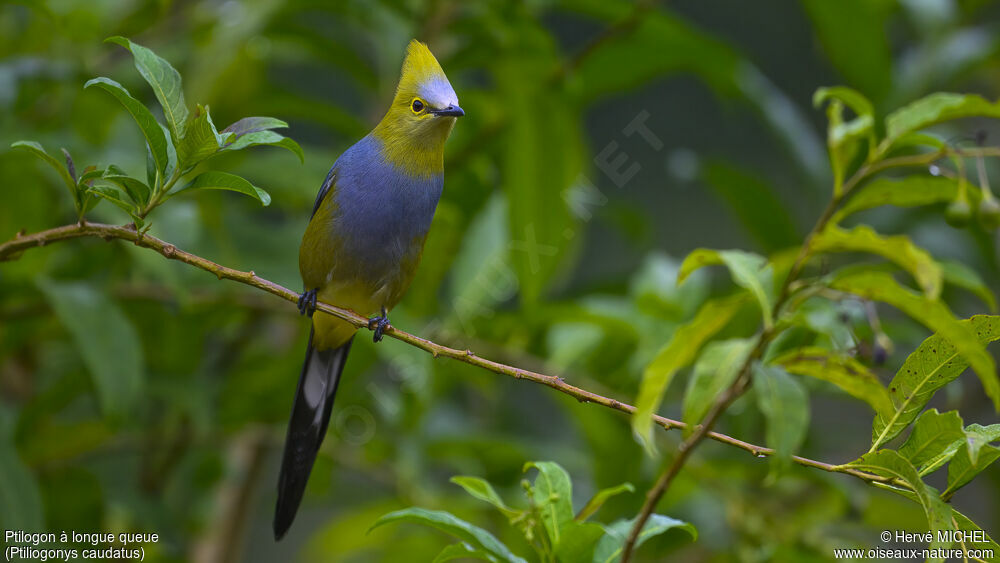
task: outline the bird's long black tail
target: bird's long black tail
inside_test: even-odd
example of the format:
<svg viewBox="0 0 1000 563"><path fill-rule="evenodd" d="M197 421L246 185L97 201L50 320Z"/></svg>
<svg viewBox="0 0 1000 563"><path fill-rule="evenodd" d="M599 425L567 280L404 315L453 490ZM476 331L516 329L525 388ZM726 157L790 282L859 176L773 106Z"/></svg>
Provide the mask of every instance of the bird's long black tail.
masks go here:
<svg viewBox="0 0 1000 563"><path fill-rule="evenodd" d="M326 350L318 350L313 347L313 335L311 331L305 360L298 384L286 438L278 485L278 494L273 524L275 539L280 540L292 524L301 500L318 451L326 433L338 384L353 338L338 348Z"/></svg>

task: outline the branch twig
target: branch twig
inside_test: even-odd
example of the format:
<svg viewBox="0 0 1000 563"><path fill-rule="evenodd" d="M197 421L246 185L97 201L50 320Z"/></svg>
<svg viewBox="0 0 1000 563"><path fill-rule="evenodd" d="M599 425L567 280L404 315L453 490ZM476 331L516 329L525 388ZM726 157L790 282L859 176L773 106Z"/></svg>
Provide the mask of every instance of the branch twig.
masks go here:
<svg viewBox="0 0 1000 563"><path fill-rule="evenodd" d="M253 271L245 272L223 266L204 258L179 249L171 244L148 234L140 235L130 226L121 226L93 223L67 225L28 235L20 234L13 239L0 243L0 261L12 260L26 250L44 246L54 242L87 237L96 237L109 241L115 239L124 240L155 251L167 258L179 261L214 274L220 279L236 281L267 292L293 303L297 302L299 295L293 291L256 275ZM461 350L444 346L389 326L386 335L426 351L436 357L443 356L476 366L498 374L531 381L553 388L584 403L594 403L630 415L635 412L636 407L569 384L560 377L548 375L503 364L480 357L470 350ZM828 471L847 474L871 483L889 483L889 479L873 474L794 455L793 461L800 465ZM757 445L699 426L694 435L700 434L711 439L743 450L757 457L774 455L773 449ZM335 316L360 328L367 327L369 320L349 310L319 302L316 309ZM666 430L686 429L683 422L654 414L654 422Z"/></svg>

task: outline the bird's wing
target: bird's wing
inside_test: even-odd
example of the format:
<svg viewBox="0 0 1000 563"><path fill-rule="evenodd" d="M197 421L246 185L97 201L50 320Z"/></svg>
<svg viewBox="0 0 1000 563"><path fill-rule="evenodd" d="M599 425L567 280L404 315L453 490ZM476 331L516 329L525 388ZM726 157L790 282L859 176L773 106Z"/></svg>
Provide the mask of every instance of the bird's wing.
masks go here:
<svg viewBox="0 0 1000 563"><path fill-rule="evenodd" d="M324 199L328 194L330 192L336 181L336 164L333 165L329 171L319 191L311 214L314 216Z"/></svg>

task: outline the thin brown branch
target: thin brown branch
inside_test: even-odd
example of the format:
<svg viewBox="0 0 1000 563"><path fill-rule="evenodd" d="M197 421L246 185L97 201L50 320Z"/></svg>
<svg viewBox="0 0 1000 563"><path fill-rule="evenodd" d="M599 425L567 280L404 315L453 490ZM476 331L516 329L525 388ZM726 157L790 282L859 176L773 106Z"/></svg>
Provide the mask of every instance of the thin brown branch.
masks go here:
<svg viewBox="0 0 1000 563"><path fill-rule="evenodd" d="M139 235L132 226L120 226L92 223L67 225L28 235L20 234L13 239L0 244L0 261L14 259L28 249L41 247L55 242L87 237L97 237L108 241L120 239L157 252L169 259L176 260L214 274L220 279L232 280L267 292L293 303L297 302L300 294L256 275L253 271L245 272L226 267L204 258L182 250L167 242L147 234ZM389 326L386 335L421 349L437 357L446 357L485 369L492 372L545 385L585 403L594 403L630 415L636 411L634 406L566 383L562 378L499 363L479 356L468 349L462 350L445 346ZM702 436L746 451L757 457L774 455L774 450L716 432L702 425L697 428L692 436ZM802 466L851 475L867 482L888 483L889 479L861 471L802 457L794 456L793 461ZM352 311L320 302L316 309L335 316L360 328L368 326L368 319ZM688 427L682 422L654 414L653 421L666 430L683 429Z"/></svg>

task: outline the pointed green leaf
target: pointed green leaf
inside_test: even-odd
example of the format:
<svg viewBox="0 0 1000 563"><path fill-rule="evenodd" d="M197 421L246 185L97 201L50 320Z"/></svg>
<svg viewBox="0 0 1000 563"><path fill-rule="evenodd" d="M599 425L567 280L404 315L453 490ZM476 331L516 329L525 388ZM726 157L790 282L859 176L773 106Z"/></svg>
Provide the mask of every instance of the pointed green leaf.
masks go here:
<svg viewBox="0 0 1000 563"><path fill-rule="evenodd" d="M526 471L530 468L535 468L539 471L532 487L532 497L534 505L538 507L541 518L552 545L557 545L562 537L563 528L574 519L572 503L572 487L569 475L561 466L554 462L540 461L526 463L523 470Z"/></svg>
<svg viewBox="0 0 1000 563"><path fill-rule="evenodd" d="M731 339L712 343L705 347L696 363L684 397L683 406L683 420L688 426L685 432L690 433L702 420L711 408L719 394L735 381L752 348L752 341L748 339Z"/></svg>
<svg viewBox="0 0 1000 563"><path fill-rule="evenodd" d="M787 372L823 380L833 384L852 396L869 403L876 412L884 412L890 410L892 406L888 391L868 368L853 358L837 354L827 349L819 347L804 347L791 350L772 360L771 363L782 366Z"/></svg>
<svg viewBox="0 0 1000 563"><path fill-rule="evenodd" d="M834 180L835 194L839 195L843 185L847 169L860 148L863 140L867 141L870 152L874 150L875 141L874 132L874 112L871 102L857 91L845 87L819 88L813 96L814 106L819 107L825 100L831 100L827 109L828 123L827 143ZM844 122L843 111L846 104L857 116Z"/></svg>
<svg viewBox="0 0 1000 563"><path fill-rule="evenodd" d="M917 420L912 431L904 444L899 448L898 453L916 467L926 467L928 462L939 463L940 457L951 448L956 441L964 438L963 425L962 420L957 411L952 411L942 414L935 409L930 409L922 414Z"/></svg>
<svg viewBox="0 0 1000 563"><path fill-rule="evenodd" d="M620 561L622 550L634 524L634 520L619 520L606 527L605 536L601 538L594 550L592 563L615 563ZM697 539L697 530L692 524L659 514L652 514L648 519L638 537L634 547L638 549L646 540L676 528L685 531L695 540Z"/></svg>
<svg viewBox="0 0 1000 563"><path fill-rule="evenodd" d="M578 521L584 521L597 511L610 498L619 494L627 492L634 492L634 488L631 484L626 482L616 486L603 489L597 492L586 504L577 515L575 519Z"/></svg>
<svg viewBox="0 0 1000 563"><path fill-rule="evenodd" d="M866 225L859 225L850 230L845 230L835 226L830 226L814 236L809 246L811 251L817 253L844 252L859 252L875 254L893 262L911 274L929 298L935 299L940 295L943 275L941 268L933 258L924 250L915 245L908 237L902 235L883 237Z"/></svg>
<svg viewBox="0 0 1000 563"><path fill-rule="evenodd" d="M748 290L759 303L766 328L772 325L772 315L769 292L766 286L770 285L769 270L765 268L767 261L759 255L737 250L730 250L718 251L704 248L692 251L682 263L678 273L677 284L681 283L692 273L703 266L724 264L729 270L734 283Z"/></svg>
<svg viewBox="0 0 1000 563"><path fill-rule="evenodd" d="M813 96L813 106L819 108L826 100L838 100L842 102L847 106L858 116L874 116L874 105L862 94L854 89L842 86L836 86L834 87L822 87L816 90Z"/></svg>
<svg viewBox="0 0 1000 563"><path fill-rule="evenodd" d="M1000 118L1000 103L990 102L978 95L939 92L931 94L889 114L886 119L886 137L883 141L881 150L883 151L892 145L898 138L907 133L919 130L941 122L961 118L978 116L996 118Z"/></svg>
<svg viewBox="0 0 1000 563"><path fill-rule="evenodd" d="M941 176L930 176L925 174L896 178L880 177L856 189L851 197L832 217L831 223L835 225L851 214L883 205L893 205L899 207L915 207L953 201L958 191L957 180Z"/></svg>
<svg viewBox="0 0 1000 563"><path fill-rule="evenodd" d="M87 284L39 280L39 285L52 307L57 317L69 332L93 378L99 401L104 412L114 418L120 418L138 406L144 384L142 347L138 336L131 322L114 301Z"/></svg>
<svg viewBox="0 0 1000 563"><path fill-rule="evenodd" d="M809 423L809 412L808 395L805 389L783 369L779 366L755 364L754 388L759 408L764 415L767 423L766 430L766 440L769 447L775 450L773 458L774 468L780 470L789 466L791 462L791 456L797 452L806 436Z"/></svg>
<svg viewBox="0 0 1000 563"><path fill-rule="evenodd" d="M939 334L935 334L924 341L914 352L909 355L889 385L889 390L893 405L893 410L877 413L873 423L873 451L895 437L914 420L936 391L959 376L970 365L953 344ZM960 322L982 346L1000 338L1000 316L979 315Z"/></svg>
<svg viewBox="0 0 1000 563"><path fill-rule="evenodd" d="M491 67L507 112L518 117L507 122L499 147L503 154L500 176L502 188L508 203L509 264L517 276L520 302L523 307L529 307L539 301L558 275L566 270L565 259L580 240L577 234L579 209L572 206L573 196L581 182L585 189L592 187L582 175L590 153L585 151L580 108L566 101L566 93L544 86L545 78L559 59L553 44L536 42L532 56L500 56ZM604 163L625 156L611 145L612 152L596 156L592 161L607 171L605 177L622 186L628 181L630 166L617 161L614 167ZM584 217L592 211L584 208ZM536 125L545 122L544 128Z"/></svg>
<svg viewBox="0 0 1000 563"><path fill-rule="evenodd" d="M476 548L466 543L462 542L447 546L436 556L432 563L442 563L458 559L477 559L492 562L497 562L496 558L485 551Z"/></svg>
<svg viewBox="0 0 1000 563"><path fill-rule="evenodd" d="M462 487L467 493L476 498L487 502L500 510L503 514L509 518L519 515L521 511L512 509L505 504L488 481L477 477L469 476L453 476L450 481Z"/></svg>
<svg viewBox="0 0 1000 563"><path fill-rule="evenodd" d="M188 110L185 103L180 74L166 61L144 46L132 42L127 38L116 36L106 39L107 42L113 42L127 49L132 53L135 67L151 87L163 110L166 121L175 142L185 137L185 126L188 116Z"/></svg>
<svg viewBox="0 0 1000 563"><path fill-rule="evenodd" d="M139 180L129 176L123 171L112 164L100 177L100 181L110 182L124 190L132 201L137 203L140 207L146 205L149 201L151 190L146 184Z"/></svg>
<svg viewBox="0 0 1000 563"><path fill-rule="evenodd" d="M969 326L958 321L944 303L927 298L899 285L887 272L867 271L856 271L834 279L830 287L869 299L886 303L900 310L940 335L956 349L959 354L971 365L979 377L987 394L992 400L995 408L1000 409L1000 381L997 376L994 359L986 352L983 343L976 338L976 333Z"/></svg>
<svg viewBox="0 0 1000 563"><path fill-rule="evenodd" d="M79 210L80 204L80 198L76 182L72 177L64 164L47 153L41 145L37 142L21 140L11 144L11 148L22 148L28 150L40 158L52 167L58 173L70 192L72 199Z"/></svg>
<svg viewBox="0 0 1000 563"><path fill-rule="evenodd" d="M136 206L131 202L127 193L122 189L116 186L106 185L95 185L86 189L88 193L107 201L118 207L130 215L137 214Z"/></svg>
<svg viewBox="0 0 1000 563"><path fill-rule="evenodd" d="M951 542L938 542L938 531L954 529L950 507L943 502L937 495L937 491L923 482L912 464L893 450L879 450L881 451L866 454L860 459L851 463L850 466L884 476L896 479L906 484L913 490L917 500L923 506L934 540L930 544L930 549L943 549L949 547Z"/></svg>
<svg viewBox="0 0 1000 563"><path fill-rule="evenodd" d="M974 463L978 463L978 456L980 449L985 445L1000 440L1000 424L995 424L985 427L978 424L972 424L964 429L963 438L968 447L970 460Z"/></svg>
<svg viewBox="0 0 1000 563"><path fill-rule="evenodd" d="M146 140L156 166L161 173L165 175L168 167L167 145L168 141L165 137L159 124L148 108L133 97L122 85L115 81L104 77L99 77L86 82L84 89L95 85L109 93L119 101L134 119Z"/></svg>
<svg viewBox="0 0 1000 563"><path fill-rule="evenodd" d="M669 342L662 347L644 372L636 403L636 410L631 418L633 431L650 453L655 455L655 447L652 435L653 424L652 415L658 410L665 392L677 371L691 364L695 359L703 344L729 323L746 301L743 294L731 297L707 301L691 321L677 328Z"/></svg>
<svg viewBox="0 0 1000 563"><path fill-rule="evenodd" d="M564 534L559 543L554 548L555 559L561 563L588 561L593 557L595 548L598 542L605 534L605 528L601 524L590 522L571 521L564 529Z"/></svg>
<svg viewBox="0 0 1000 563"><path fill-rule="evenodd" d="M187 124L185 136L177 145L177 151L178 165L184 170L191 168L203 160L218 152L223 144L223 139L217 131L211 118L208 106L203 106L199 104Z"/></svg>
<svg viewBox="0 0 1000 563"><path fill-rule="evenodd" d="M222 149L224 151L237 151L248 147L265 145L282 147L292 152L299 157L300 161L304 163L304 154L301 148L294 140L283 136L273 131L262 130L244 134L225 144Z"/></svg>
<svg viewBox="0 0 1000 563"><path fill-rule="evenodd" d="M508 548L489 532L456 517L448 512L430 510L414 507L389 513L379 518L371 527L369 531L386 524L397 522L409 522L418 523L433 527L459 539L494 556L501 561L512 563L526 563L525 560L513 554Z"/></svg>
<svg viewBox="0 0 1000 563"><path fill-rule="evenodd" d="M966 548L972 548L982 550L991 550L992 556L985 557L981 558L984 563L995 563L1000 562L1000 545L994 540L981 528L957 510L952 508L953 520L956 530L961 530L970 534L968 537L980 539L985 541L975 541L966 543Z"/></svg>
<svg viewBox="0 0 1000 563"><path fill-rule="evenodd" d="M936 455L925 461L923 465L919 468L919 473L921 477L934 472L952 459L964 442L963 440L957 440L943 449Z"/></svg>
<svg viewBox="0 0 1000 563"><path fill-rule="evenodd" d="M255 186L242 177L219 171L209 171L201 174L188 184L171 195L175 195L189 190L208 189L236 191L253 197L261 202L265 206L269 205L271 200L270 195L265 191Z"/></svg>
<svg viewBox="0 0 1000 563"><path fill-rule="evenodd" d="M974 462L970 459L969 444L963 444L950 462L948 468L948 484L941 496L947 500L959 489L967 484L976 476L1000 457L1000 448L988 445L983 445L978 454L978 459Z"/></svg>
<svg viewBox="0 0 1000 563"><path fill-rule="evenodd" d="M282 120L270 117L245 117L231 124L224 129L221 133L233 133L238 138L249 133L278 128L287 128L288 124Z"/></svg>

